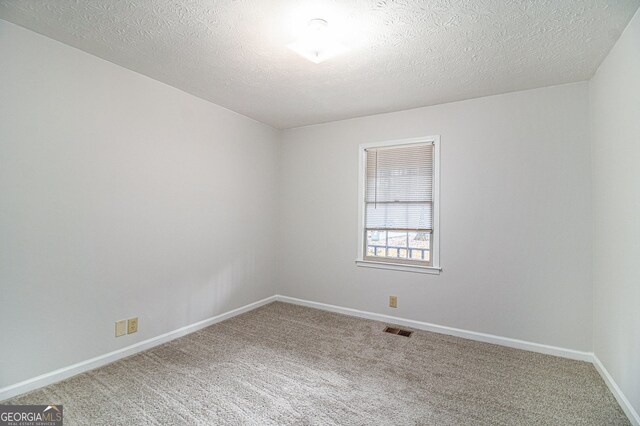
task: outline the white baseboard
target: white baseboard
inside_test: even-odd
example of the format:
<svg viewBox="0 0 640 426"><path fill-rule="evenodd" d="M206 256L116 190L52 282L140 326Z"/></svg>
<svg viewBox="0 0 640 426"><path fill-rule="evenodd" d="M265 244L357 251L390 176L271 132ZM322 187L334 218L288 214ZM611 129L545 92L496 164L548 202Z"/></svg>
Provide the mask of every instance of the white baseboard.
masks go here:
<svg viewBox="0 0 640 426"><path fill-rule="evenodd" d="M591 352L585 352L536 343L494 335L455 328L419 321L402 318L344 307L305 300L281 295L277 295L276 299L280 301L353 316L384 322L405 326L421 330L429 331L503 346L583 361L593 362L593 355Z"/></svg>
<svg viewBox="0 0 640 426"><path fill-rule="evenodd" d="M640 426L640 416L623 393L612 377L597 356L595 354L593 358L593 363L596 369L602 377L608 387L629 419L632 425L636 426Z"/></svg>
<svg viewBox="0 0 640 426"><path fill-rule="evenodd" d="M252 310L276 300L276 296L272 296L227 312L180 328L158 336L137 343L100 356L59 369L0 389L0 401L2 401L27 392L65 379L70 377L105 365L183 336L194 332L214 324Z"/></svg>
<svg viewBox="0 0 640 426"><path fill-rule="evenodd" d="M59 369L0 389L0 402L21 394L65 379L78 374L97 368L199 330L214 324L252 310L274 301L278 301L389 323L406 326L418 329L519 349L593 363L595 367L634 426L640 426L640 417L601 362L593 353L574 350L466 330L364 311L280 295L275 295L227 312L132 345L94 358Z"/></svg>
<svg viewBox="0 0 640 426"><path fill-rule="evenodd" d="M365 311L285 296L277 295L275 300L337 313L369 319L448 335L519 349L588 362L592 363L603 379L625 413L633 426L640 426L640 417L601 362L592 352L586 352L552 346L520 340L444 326Z"/></svg>

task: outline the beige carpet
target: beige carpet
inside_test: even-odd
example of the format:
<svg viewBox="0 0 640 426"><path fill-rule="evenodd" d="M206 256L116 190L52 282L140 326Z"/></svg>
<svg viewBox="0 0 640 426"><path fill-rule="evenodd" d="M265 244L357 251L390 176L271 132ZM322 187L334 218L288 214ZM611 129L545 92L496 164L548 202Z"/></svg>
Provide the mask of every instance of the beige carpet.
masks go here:
<svg viewBox="0 0 640 426"><path fill-rule="evenodd" d="M628 425L628 421L592 365L585 363L420 331L408 338L384 333L382 323L276 302L137 355L16 398L3 403L64 404L65 425L125 425L148 424L175 425L218 424L417 425Z"/></svg>

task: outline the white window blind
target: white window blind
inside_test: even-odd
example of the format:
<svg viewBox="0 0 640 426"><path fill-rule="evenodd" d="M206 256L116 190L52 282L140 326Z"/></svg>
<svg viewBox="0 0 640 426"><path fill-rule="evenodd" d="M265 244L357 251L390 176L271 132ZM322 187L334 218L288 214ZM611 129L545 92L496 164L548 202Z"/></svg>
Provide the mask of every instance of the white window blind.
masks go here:
<svg viewBox="0 0 640 426"><path fill-rule="evenodd" d="M366 159L365 194L365 230L399 230L429 232L433 231L433 193L434 171L434 145L430 143L401 146L372 148L365 150Z"/></svg>

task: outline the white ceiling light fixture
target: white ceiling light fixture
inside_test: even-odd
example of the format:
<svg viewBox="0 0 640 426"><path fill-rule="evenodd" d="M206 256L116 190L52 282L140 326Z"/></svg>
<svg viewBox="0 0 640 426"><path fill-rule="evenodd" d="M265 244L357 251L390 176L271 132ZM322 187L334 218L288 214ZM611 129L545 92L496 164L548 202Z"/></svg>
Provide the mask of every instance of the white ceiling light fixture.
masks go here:
<svg viewBox="0 0 640 426"><path fill-rule="evenodd" d="M290 43L288 47L292 50L308 60L317 64L336 56L346 51L346 47L336 40L329 30L328 23L325 19L316 18L309 21L308 29L298 42Z"/></svg>

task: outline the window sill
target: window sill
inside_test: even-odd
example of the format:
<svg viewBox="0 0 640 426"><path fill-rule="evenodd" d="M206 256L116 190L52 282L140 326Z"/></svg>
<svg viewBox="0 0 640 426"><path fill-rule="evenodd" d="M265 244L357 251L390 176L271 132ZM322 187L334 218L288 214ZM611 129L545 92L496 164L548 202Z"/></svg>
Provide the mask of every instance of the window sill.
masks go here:
<svg viewBox="0 0 640 426"><path fill-rule="evenodd" d="M375 268L393 270L410 272L426 274L432 274L439 275L441 271L441 267L414 266L416 265L401 264L386 262L379 262L366 260L356 259L356 265L360 267Z"/></svg>

